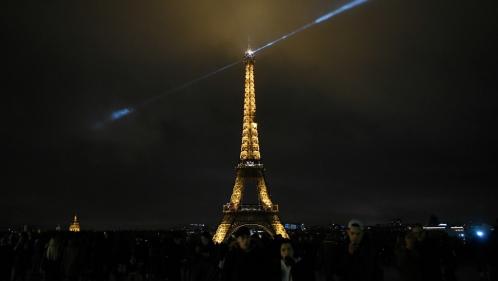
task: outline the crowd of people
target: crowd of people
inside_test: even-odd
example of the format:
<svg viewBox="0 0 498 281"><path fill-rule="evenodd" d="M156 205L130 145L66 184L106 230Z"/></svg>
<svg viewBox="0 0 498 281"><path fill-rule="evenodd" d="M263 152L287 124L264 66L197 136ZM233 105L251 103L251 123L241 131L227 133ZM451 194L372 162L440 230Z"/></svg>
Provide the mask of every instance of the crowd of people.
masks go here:
<svg viewBox="0 0 498 281"><path fill-rule="evenodd" d="M395 272L395 280L446 281L459 280L457 272L464 267L472 268L477 274L475 280L497 280L497 246L496 231L492 232L487 239L475 240L469 239L465 240L449 236L443 231L426 231L419 225L397 231L367 228L360 221L351 220L346 227L310 232L297 231L291 234L291 239L273 238L262 232L253 232L245 227L238 228L232 237L222 244L214 245L209 231L190 233L183 231L130 231L94 232L10 232L0 233L0 281L97 281L101 280L124 281L242 281L246 280L317 281L341 280L346 281L362 281L393 280L391 276L386 276L386 271Z"/></svg>

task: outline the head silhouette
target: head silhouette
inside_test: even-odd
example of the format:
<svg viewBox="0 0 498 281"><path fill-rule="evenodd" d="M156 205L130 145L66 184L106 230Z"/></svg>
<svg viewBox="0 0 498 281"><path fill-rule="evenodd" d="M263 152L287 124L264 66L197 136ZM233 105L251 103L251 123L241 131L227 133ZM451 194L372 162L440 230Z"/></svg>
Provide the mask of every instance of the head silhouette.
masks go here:
<svg viewBox="0 0 498 281"><path fill-rule="evenodd" d="M242 226L236 231L234 235L236 239L238 247L241 249L245 251L246 251L249 249L250 245L250 232L248 228L244 226Z"/></svg>

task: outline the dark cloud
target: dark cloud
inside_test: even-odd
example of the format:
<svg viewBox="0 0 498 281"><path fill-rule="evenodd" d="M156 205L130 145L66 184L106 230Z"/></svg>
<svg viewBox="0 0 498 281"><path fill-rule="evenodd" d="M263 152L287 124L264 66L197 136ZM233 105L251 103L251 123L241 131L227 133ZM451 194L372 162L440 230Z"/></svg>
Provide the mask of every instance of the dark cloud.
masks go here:
<svg viewBox="0 0 498 281"><path fill-rule="evenodd" d="M252 46L257 47L290 31L340 5L343 1L193 1L58 1L7 5L3 22L8 50L5 54L6 82L3 86L3 119L6 177L0 204L0 225L15 223L53 224L66 223L74 212L80 213L84 224L99 228L167 225L196 222L218 223L222 205L229 199L239 150L242 113L243 69L239 65L177 93L166 96L123 120L97 130L94 125L116 109L133 105L240 58L249 38ZM280 204L283 220L314 223L343 222L354 216L373 223L397 217L423 222L433 212L445 220L493 219L498 210L492 196L496 187L497 57L496 53L497 5L492 1L373 1L310 29L258 54L256 68L256 86L262 153L273 198Z"/></svg>

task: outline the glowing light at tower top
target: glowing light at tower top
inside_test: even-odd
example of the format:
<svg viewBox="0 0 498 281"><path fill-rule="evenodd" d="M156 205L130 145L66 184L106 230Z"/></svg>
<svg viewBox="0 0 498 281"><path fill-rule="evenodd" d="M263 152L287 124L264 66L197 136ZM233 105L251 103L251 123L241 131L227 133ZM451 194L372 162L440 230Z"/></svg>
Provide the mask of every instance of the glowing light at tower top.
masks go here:
<svg viewBox="0 0 498 281"><path fill-rule="evenodd" d="M252 49L248 48L244 54L243 61L252 60L254 60L255 56L255 52Z"/></svg>

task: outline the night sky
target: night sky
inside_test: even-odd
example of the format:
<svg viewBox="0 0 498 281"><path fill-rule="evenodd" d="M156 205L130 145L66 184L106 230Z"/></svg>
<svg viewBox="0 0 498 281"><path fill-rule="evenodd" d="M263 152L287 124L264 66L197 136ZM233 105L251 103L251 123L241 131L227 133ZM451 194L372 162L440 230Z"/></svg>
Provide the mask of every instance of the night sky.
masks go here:
<svg viewBox="0 0 498 281"><path fill-rule="evenodd" d="M97 129L94 124L108 117L113 110L133 105L241 58L249 40L255 48L307 23L345 2L334 0L217 1L207 0L167 1L58 1L4 3L2 10L3 42L2 117L2 159L4 163L0 201L0 226L30 224L51 226L68 224L74 212L79 214L84 229L155 227L192 223L218 224L223 204L229 201L239 154L242 122L243 68L241 64L177 93L162 98L122 120ZM257 116L263 160L272 199L280 205L282 221L312 224L343 223L354 216L368 223L382 223L398 217L411 222L424 222L434 213L443 221L458 223L472 220L493 222L498 215L497 189L498 103L498 1L462 1L374 0L314 27L256 55ZM248 198L255 198L255 188L248 188Z"/></svg>

